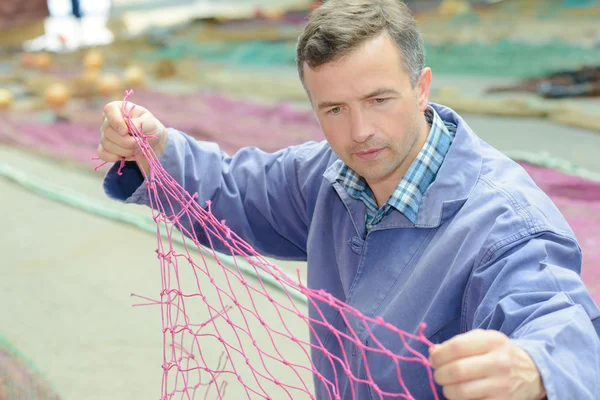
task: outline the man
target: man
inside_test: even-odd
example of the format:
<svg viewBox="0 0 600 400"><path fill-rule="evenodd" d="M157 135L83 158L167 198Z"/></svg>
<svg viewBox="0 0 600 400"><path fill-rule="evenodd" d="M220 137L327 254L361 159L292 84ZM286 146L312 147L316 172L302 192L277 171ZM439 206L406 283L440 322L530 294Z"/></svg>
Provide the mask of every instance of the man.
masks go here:
<svg viewBox="0 0 600 400"><path fill-rule="evenodd" d="M427 102L432 73L424 64L423 42L407 7L397 0L330 0L313 12L297 44L297 69L327 141L293 146L270 155L253 148L244 148L231 157L221 153L215 144L199 142L173 129L167 129L148 111L137 106L134 121L142 124L164 168L191 193L198 192L200 205L211 198L213 213L259 252L269 256L308 261L308 286L326 291L372 317L379 316L403 330L416 334L421 321L427 323L426 335L436 346L414 348L429 355L441 393L450 399L598 399L600 391L600 312L580 279L581 252L571 229L546 195L537 188L521 167L478 138L461 117L447 107ZM360 349L345 347L354 378L374 381L376 386L359 384L339 366L332 367L320 352L312 352L313 364L332 382L336 373L341 398L374 399L384 393L403 393L394 364L381 355L369 354L365 363ZM118 102L106 105L98 154L104 161L133 160L136 140L127 133ZM148 164L140 159L139 166L129 161L119 177L116 164L105 177L104 188L110 197L131 203L149 204L140 168L148 171ZM417 400L432 397L424 368L409 363L401 366L402 379ZM388 349L405 355L406 350L398 337L375 327L372 335ZM329 352L341 357L340 344L321 326L313 328ZM339 331L349 330L333 309L325 309L324 316ZM365 346L375 345L362 325L349 322ZM316 396L320 399L330 398L326 388L315 379Z"/></svg>

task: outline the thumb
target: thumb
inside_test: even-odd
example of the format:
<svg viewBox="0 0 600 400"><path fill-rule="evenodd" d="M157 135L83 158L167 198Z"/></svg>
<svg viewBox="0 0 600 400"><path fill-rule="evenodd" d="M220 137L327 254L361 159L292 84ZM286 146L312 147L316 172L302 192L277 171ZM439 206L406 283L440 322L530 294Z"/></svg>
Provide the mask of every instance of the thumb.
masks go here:
<svg viewBox="0 0 600 400"><path fill-rule="evenodd" d="M130 121L133 126L139 132L145 136L152 136L155 134L157 126L155 118L150 114L146 114L135 118L131 118Z"/></svg>

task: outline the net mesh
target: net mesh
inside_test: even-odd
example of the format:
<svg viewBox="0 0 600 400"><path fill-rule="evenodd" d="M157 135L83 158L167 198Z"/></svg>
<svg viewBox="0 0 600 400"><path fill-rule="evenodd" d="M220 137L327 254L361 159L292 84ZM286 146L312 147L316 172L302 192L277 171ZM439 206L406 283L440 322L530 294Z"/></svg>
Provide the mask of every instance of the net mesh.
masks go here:
<svg viewBox="0 0 600 400"><path fill-rule="evenodd" d="M438 398L431 368L426 356L415 349L415 344L427 348L432 345L423 334L424 323L416 334L407 333L379 318L370 318L326 292L305 287L300 277L293 278L263 257L211 213L211 201L202 208L197 195L188 193L161 167L140 126L135 126L129 117L134 106L128 107L129 91L123 103L122 114L150 167L146 180L153 216L157 226L158 247L156 251L161 270L162 290L158 300L138 296L146 300L142 305L161 305L164 343L162 390L161 399L228 398L291 399L314 398L315 385L322 385L320 392L330 399L357 398L356 386L367 385L377 398L414 398L402 376L402 366L408 362L424 369L432 395L428 398ZM369 370L368 355L384 357L394 365L400 391L393 394L380 389ZM379 342L373 332L374 326L392 333L403 346L403 353L393 352ZM340 331L328 322L323 310L328 307L337 311L345 323L346 329ZM328 379L311 361L315 352L323 356L334 372ZM358 374L349 361L354 356L346 351L350 343L363 361L364 373ZM316 327L324 328L330 341L335 340L341 351L331 352L324 344L325 338L317 332ZM353 328L358 322L370 336L366 346ZM267 290L266 278L275 281L283 289L277 293ZM305 297L315 313L306 313L306 307L295 300L299 293ZM243 274L240 262L250 264L254 274ZM181 235L184 245L177 246L173 244L173 235ZM194 248L200 250L195 260L189 253ZM223 260L229 258L234 268L227 267ZM312 340L306 338L308 332Z"/></svg>

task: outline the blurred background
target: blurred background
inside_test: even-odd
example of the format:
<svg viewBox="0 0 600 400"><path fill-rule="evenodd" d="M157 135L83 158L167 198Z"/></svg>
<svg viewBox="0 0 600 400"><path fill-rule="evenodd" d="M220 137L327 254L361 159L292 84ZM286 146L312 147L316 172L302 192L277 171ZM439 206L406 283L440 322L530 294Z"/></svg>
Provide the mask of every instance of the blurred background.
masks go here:
<svg viewBox="0 0 600 400"><path fill-rule="evenodd" d="M161 318L159 307L131 307L138 302L131 293L157 298L161 288L155 229L148 209L109 201L100 186L107 167L95 159L104 104L123 99L125 89L135 89L130 100L149 109L165 123L202 140L216 141L230 155L243 146L257 146L268 151L311 140L324 140L295 71L295 43L309 12L321 3L308 0L0 0L0 275L0 399L160 399L163 356ZM433 69L432 101L448 105L460 113L479 136L520 163L557 204L577 234L584 254L583 279L596 301L600 301L600 0L414 0L406 2L415 14L426 41L427 65ZM291 274L305 273L303 263L275 263ZM308 335L300 324L298 335Z"/></svg>

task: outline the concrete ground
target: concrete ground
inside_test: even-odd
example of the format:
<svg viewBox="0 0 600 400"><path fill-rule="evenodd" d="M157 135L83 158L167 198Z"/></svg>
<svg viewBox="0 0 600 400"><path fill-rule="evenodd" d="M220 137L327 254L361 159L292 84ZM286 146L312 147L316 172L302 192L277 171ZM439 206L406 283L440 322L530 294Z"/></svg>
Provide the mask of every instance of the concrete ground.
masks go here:
<svg viewBox="0 0 600 400"><path fill-rule="evenodd" d="M65 399L148 399L160 397L162 354L161 312L158 306L132 307L132 304L148 302L129 296L133 293L156 299L161 289L160 270L156 255L157 240L155 235L51 201L5 179L0 179L0 218L5 228L1 236L2 274L0 281L0 334L36 364ZM85 196L99 204L137 214L148 216L150 211L143 207L122 205L108 200L101 190L101 172L96 175L66 168L23 152L2 146L0 150L1 161L66 192ZM188 312L193 323L199 324L208 319L205 309L191 307ZM296 336L307 339L307 331L301 320L289 325ZM307 361L300 352L286 349L287 358L305 365ZM205 352L205 357L217 359L221 352L212 343ZM223 286L218 266L213 262L209 267ZM295 265L288 263L283 265L288 273L294 273ZM274 291L273 295L278 301L285 302L283 295ZM231 385L227 394L240 399ZM266 307L265 300L258 299L257 307ZM193 252L197 265L202 265L201 258ZM213 293L211 302L218 303ZM250 321L255 330L259 325ZM276 317L272 312L268 320Z"/></svg>

